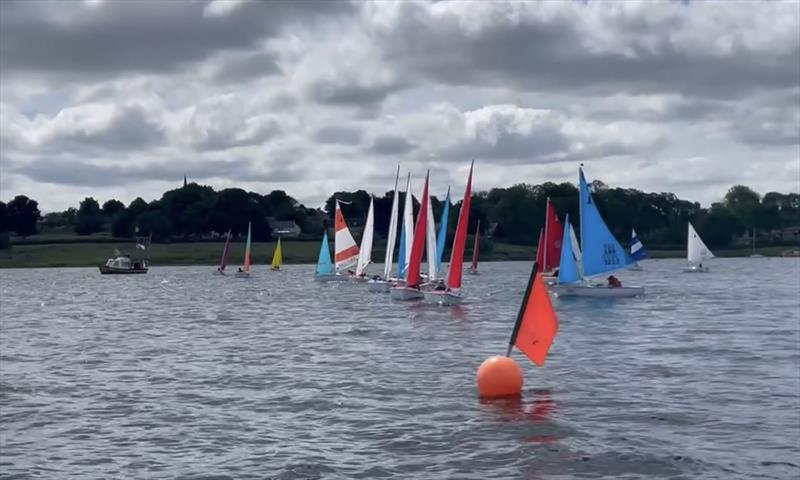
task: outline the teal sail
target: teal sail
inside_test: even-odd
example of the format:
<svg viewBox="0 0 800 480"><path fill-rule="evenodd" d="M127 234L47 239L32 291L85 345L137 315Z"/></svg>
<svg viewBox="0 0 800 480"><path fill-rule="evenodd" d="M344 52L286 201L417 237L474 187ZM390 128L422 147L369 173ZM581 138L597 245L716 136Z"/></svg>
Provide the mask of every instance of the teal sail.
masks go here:
<svg viewBox="0 0 800 480"><path fill-rule="evenodd" d="M580 225L582 257L584 276L590 277L628 267L635 262L611 233L599 213L597 209L582 170L579 168L580 196Z"/></svg>
<svg viewBox="0 0 800 480"><path fill-rule="evenodd" d="M574 283L580 280L580 276L577 265L576 257L571 240L571 225L567 214L564 224L564 231L562 241L562 245L558 277L558 284Z"/></svg>
<svg viewBox="0 0 800 480"><path fill-rule="evenodd" d="M437 240L436 260L437 264L437 271L441 271L441 266L446 239L450 204L450 188L448 188L442 214L440 221L440 225Z"/></svg>
<svg viewBox="0 0 800 480"><path fill-rule="evenodd" d="M330 254L327 232L327 227L323 236L323 237L317 264L316 271L316 275L326 275L334 273L334 269Z"/></svg>
<svg viewBox="0 0 800 480"><path fill-rule="evenodd" d="M405 278L405 268L406 270L405 259L406 258L405 251L406 247L405 242L405 223L404 221L401 228L400 241L399 252L397 266L398 264L398 278Z"/></svg>

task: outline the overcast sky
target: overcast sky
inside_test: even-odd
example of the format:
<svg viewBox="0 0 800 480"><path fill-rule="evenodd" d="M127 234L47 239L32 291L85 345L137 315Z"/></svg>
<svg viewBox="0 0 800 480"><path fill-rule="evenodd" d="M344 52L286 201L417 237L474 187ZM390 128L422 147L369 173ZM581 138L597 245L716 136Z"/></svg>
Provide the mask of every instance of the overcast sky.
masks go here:
<svg viewBox="0 0 800 480"><path fill-rule="evenodd" d="M417 180L411 187L419 194L425 169L431 169L433 193L442 196L449 184L462 193L470 158L476 158L476 189L549 181L577 181L577 166L583 161L588 179L650 191L669 191L706 205L721 198L732 183L743 183L761 191L800 191L800 4L796 1L641 2L551 1L542 3L470 2L252 2L245 0L114 1L2 0L0 8L0 196L5 202L17 194L31 195L45 212L77 205L84 196L129 201L140 195L148 201L188 179L220 189L234 185L262 193L281 188L310 206L319 206L334 190L365 189L381 194L392 187L397 163Z"/></svg>

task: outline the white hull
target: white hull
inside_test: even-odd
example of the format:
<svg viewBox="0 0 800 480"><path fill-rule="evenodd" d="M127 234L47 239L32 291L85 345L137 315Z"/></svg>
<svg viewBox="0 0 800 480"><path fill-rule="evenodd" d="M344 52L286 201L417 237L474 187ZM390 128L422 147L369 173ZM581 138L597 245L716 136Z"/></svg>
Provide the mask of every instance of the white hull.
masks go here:
<svg viewBox="0 0 800 480"><path fill-rule="evenodd" d="M557 276L547 275L542 275L542 280L547 284L554 284L557 282L558 278Z"/></svg>
<svg viewBox="0 0 800 480"><path fill-rule="evenodd" d="M447 306L458 305L463 302L463 297L448 291L426 291L424 294L424 298L426 302Z"/></svg>
<svg viewBox="0 0 800 480"><path fill-rule="evenodd" d="M710 271L709 267L688 266L690 267L684 267L682 270L683 273L707 273Z"/></svg>
<svg viewBox="0 0 800 480"><path fill-rule="evenodd" d="M644 294L644 288L639 286L619 287L614 288L603 285L563 284L559 284L550 286L550 290L556 297L584 297L607 298L622 298L639 296Z"/></svg>
<svg viewBox="0 0 800 480"><path fill-rule="evenodd" d="M364 283L368 282L369 278L365 276L360 276L350 275L349 278L349 282L352 283Z"/></svg>
<svg viewBox="0 0 800 480"><path fill-rule="evenodd" d="M393 300L405 301L416 300L424 298L424 295L422 291L416 288L411 288L404 286L397 286L395 287L391 287L390 292L390 298Z"/></svg>
<svg viewBox="0 0 800 480"><path fill-rule="evenodd" d="M329 274L323 274L314 276L314 281L319 282L349 282L349 275Z"/></svg>

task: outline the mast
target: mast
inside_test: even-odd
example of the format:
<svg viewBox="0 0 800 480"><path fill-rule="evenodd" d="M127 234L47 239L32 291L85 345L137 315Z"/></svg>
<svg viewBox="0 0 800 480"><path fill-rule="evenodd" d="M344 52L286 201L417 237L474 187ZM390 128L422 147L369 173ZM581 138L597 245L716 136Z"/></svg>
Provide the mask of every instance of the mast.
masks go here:
<svg viewBox="0 0 800 480"><path fill-rule="evenodd" d="M546 214L546 218L544 228L544 251L542 269L544 272L547 268L548 263L547 260L547 255L549 236L548 236L549 212L550 198L548 195L546 202L546 209L545 207Z"/></svg>

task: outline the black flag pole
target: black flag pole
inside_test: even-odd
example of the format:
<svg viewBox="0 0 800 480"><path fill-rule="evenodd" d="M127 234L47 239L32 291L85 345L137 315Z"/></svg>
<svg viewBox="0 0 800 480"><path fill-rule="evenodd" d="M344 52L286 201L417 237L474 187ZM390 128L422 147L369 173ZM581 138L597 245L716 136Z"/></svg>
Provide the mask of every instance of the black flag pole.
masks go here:
<svg viewBox="0 0 800 480"><path fill-rule="evenodd" d="M516 340L529 299L533 286L535 277L538 272L539 267L538 262L534 262L530 277L526 289L517 317L515 325L511 336L506 354L507 357L510 357L511 352Z"/></svg>

